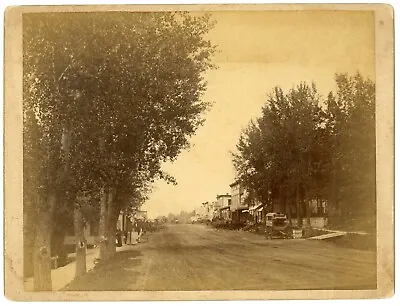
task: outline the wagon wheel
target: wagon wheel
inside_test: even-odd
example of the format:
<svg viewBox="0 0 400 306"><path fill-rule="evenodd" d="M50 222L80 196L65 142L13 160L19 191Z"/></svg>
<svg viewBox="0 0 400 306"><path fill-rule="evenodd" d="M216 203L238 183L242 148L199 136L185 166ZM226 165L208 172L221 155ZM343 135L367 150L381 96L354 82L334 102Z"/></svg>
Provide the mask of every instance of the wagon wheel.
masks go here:
<svg viewBox="0 0 400 306"><path fill-rule="evenodd" d="M273 233L272 229L268 227L265 231L265 235L267 239L272 239L272 233Z"/></svg>

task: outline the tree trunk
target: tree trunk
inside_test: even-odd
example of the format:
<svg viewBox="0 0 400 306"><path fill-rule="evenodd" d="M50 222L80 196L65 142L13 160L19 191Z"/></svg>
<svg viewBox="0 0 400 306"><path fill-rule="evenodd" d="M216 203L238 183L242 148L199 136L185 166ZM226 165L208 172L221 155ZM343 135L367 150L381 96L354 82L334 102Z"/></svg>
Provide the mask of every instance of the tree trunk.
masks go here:
<svg viewBox="0 0 400 306"><path fill-rule="evenodd" d="M107 258L107 209L108 195L106 192L104 186L101 190L100 201L100 215L99 226L100 246L99 259L102 260L106 260Z"/></svg>
<svg viewBox="0 0 400 306"><path fill-rule="evenodd" d="M306 191L305 190L303 197L302 195L302 200L304 204L306 219L306 223L304 233L305 237L310 237L312 233L311 224L310 207L310 203L307 197Z"/></svg>
<svg viewBox="0 0 400 306"><path fill-rule="evenodd" d="M269 212L274 212L274 199L271 199L271 211Z"/></svg>
<svg viewBox="0 0 400 306"><path fill-rule="evenodd" d="M306 208L307 222L307 226L310 227L311 227L311 216L310 201L308 200L306 200Z"/></svg>
<svg viewBox="0 0 400 306"><path fill-rule="evenodd" d="M116 224L118 219L118 215L116 212L115 191L116 190L110 190L109 197L108 196L107 215L107 258L110 258L114 256L116 252Z"/></svg>
<svg viewBox="0 0 400 306"><path fill-rule="evenodd" d="M76 245L76 265L75 278L76 278L85 274L87 270L86 269L86 239L84 233L84 222L81 209L78 205L74 209L74 225Z"/></svg>
<svg viewBox="0 0 400 306"><path fill-rule="evenodd" d="M300 190L298 182L296 185L296 203L297 221L297 227L302 227L302 216L300 210Z"/></svg>
<svg viewBox="0 0 400 306"><path fill-rule="evenodd" d="M42 210L38 212L38 221L36 224L33 261L34 261L34 291L52 291L51 270L51 243L52 223L56 200L56 197L54 193L50 193L47 199L47 203L42 203L46 206Z"/></svg>
<svg viewBox="0 0 400 306"><path fill-rule="evenodd" d="M263 210L261 212L261 219L263 224L265 224L266 220L266 211L268 204L266 204L263 206Z"/></svg>
<svg viewBox="0 0 400 306"><path fill-rule="evenodd" d="M65 229L66 228L62 229L56 228L58 229L53 230L52 236L52 240L51 244L52 248L52 252L53 256L57 256L57 265L58 267L63 266L66 264L67 252L66 252L64 243L66 234ZM54 222L57 222L57 218L56 221Z"/></svg>
<svg viewBox="0 0 400 306"><path fill-rule="evenodd" d="M288 212L289 226L292 227L292 208L289 196L289 189L286 193L286 195L285 199L286 205L288 208Z"/></svg>
<svg viewBox="0 0 400 306"><path fill-rule="evenodd" d="M285 213L286 215L285 199L284 189L282 188L281 188L279 193L280 199L280 210L279 212L281 213Z"/></svg>
<svg viewBox="0 0 400 306"><path fill-rule="evenodd" d="M100 260L106 260L110 258L115 254L116 250L116 246L115 242L116 236L116 223L118 218L119 217L115 218L116 203L115 202L115 191L110 189L107 193L103 193L101 197L101 202L100 221L99 225L100 229Z"/></svg>
<svg viewBox="0 0 400 306"><path fill-rule="evenodd" d="M317 201L318 209L317 213L319 217L326 217L325 215L326 211L325 213L323 206L323 201L320 197Z"/></svg>
<svg viewBox="0 0 400 306"><path fill-rule="evenodd" d="M108 251L108 258L112 258L116 253L116 225L118 218L118 214L116 218L115 215L110 217L109 229L108 234L109 232L109 237L108 241L109 241L107 248L108 247L107 253Z"/></svg>
<svg viewBox="0 0 400 306"><path fill-rule="evenodd" d="M306 217L306 227L310 228L311 226L311 216L310 205L310 201L309 201L307 196L307 192L305 189L302 201L304 202L305 211Z"/></svg>
<svg viewBox="0 0 400 306"><path fill-rule="evenodd" d="M334 209L334 215L337 216L341 216L341 213L338 204L338 199L337 190L338 192L337 183L337 162L336 158L337 144L337 136L335 132L334 139L334 145L332 159L332 170L331 191L330 201L329 205Z"/></svg>
<svg viewBox="0 0 400 306"><path fill-rule="evenodd" d="M283 204L283 210L285 215L288 216L289 214L288 207L287 203L286 194L284 191L282 196Z"/></svg>
<svg viewBox="0 0 400 306"><path fill-rule="evenodd" d="M306 201L306 209L307 223L307 227L311 227L311 216L310 203L307 199Z"/></svg>

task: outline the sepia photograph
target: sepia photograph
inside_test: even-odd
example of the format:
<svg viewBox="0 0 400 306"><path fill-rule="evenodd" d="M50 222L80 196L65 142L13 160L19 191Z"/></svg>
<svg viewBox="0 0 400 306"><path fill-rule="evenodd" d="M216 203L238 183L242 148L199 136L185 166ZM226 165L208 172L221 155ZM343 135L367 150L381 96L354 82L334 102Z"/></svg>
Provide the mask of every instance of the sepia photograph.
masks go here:
<svg viewBox="0 0 400 306"><path fill-rule="evenodd" d="M280 5L92 6L14 7L7 10L5 20L5 82L5 280L6 290L13 299L35 300L64 299L117 299L143 300L239 299L300 298L389 297L394 291L393 108L393 13L389 5Z"/></svg>

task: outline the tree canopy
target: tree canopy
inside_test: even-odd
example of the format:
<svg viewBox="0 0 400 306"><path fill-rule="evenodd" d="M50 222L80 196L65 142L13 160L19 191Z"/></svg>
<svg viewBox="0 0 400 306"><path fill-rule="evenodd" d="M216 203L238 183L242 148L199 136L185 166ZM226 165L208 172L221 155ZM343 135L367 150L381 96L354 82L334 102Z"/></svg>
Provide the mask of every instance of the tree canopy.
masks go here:
<svg viewBox="0 0 400 306"><path fill-rule="evenodd" d="M200 99L207 85L202 74L212 66L210 59L216 47L203 38L212 25L208 16L194 17L186 13L78 13L30 14L24 18L24 71L25 91L24 108L26 113L34 112L38 125L43 131L39 138L51 153L61 151L63 130L68 129L70 133L69 181L76 185L90 184L100 178L110 184L124 184L131 178L131 185L139 184L138 179L147 182L157 177L171 180L170 176L160 171L161 162L175 159L183 148L188 147L188 139L202 122L201 115L209 105ZM53 158L54 165L45 166L46 171L58 168L62 160ZM43 186L55 183L51 177Z"/></svg>
<svg viewBox="0 0 400 306"><path fill-rule="evenodd" d="M141 205L151 189L152 182L159 178L175 183L174 178L161 170L162 163L168 160L174 161L182 150L189 146L189 139L203 122L203 114L210 105L201 98L207 86L203 73L214 67L210 60L216 48L204 37L214 24L208 15L197 17L185 12L132 13L128 12L94 12L90 13L41 13L23 14L24 162L24 197L33 200L38 193L38 199L29 202L31 209L42 213L46 212L62 221L68 214L53 213L47 200L50 194L57 211L70 212L78 207L78 218L87 211L96 211L88 206L109 202L114 215L127 207ZM106 227L112 230L115 215ZM43 244L46 238L37 242Z"/></svg>
<svg viewBox="0 0 400 306"><path fill-rule="evenodd" d="M366 80L359 74L352 76L345 74L337 74L335 78L337 86L335 93L331 92L325 100L317 91L315 84L309 85L303 83L285 93L278 86L269 95L260 117L252 121L242 133L237 146L237 153L233 154L233 161L238 177L245 188L252 191L254 197L266 204L271 204L272 199L281 197L288 193L292 203L303 200L318 199L328 201L331 208L339 210L346 216L357 214L370 213L375 210L375 84L370 80ZM300 199L293 200L297 188L300 193Z"/></svg>

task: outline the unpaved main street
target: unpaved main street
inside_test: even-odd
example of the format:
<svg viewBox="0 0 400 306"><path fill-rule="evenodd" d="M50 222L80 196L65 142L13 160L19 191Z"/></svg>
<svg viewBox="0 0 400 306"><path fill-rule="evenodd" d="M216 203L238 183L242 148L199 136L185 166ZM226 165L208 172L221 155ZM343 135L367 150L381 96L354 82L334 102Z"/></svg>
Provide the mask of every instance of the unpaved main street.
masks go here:
<svg viewBox="0 0 400 306"><path fill-rule="evenodd" d="M103 264L68 286L65 290L227 290L240 289L245 290L324 289L369 289L376 288L376 257L375 252L343 248L324 241L296 240L267 240L262 236L245 232L221 230L219 231L203 225L179 224L168 225L163 229L149 234L143 243L133 246L127 251L118 253L112 261Z"/></svg>

